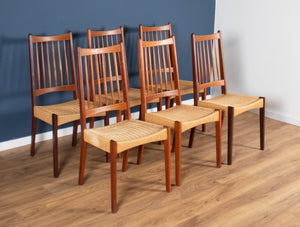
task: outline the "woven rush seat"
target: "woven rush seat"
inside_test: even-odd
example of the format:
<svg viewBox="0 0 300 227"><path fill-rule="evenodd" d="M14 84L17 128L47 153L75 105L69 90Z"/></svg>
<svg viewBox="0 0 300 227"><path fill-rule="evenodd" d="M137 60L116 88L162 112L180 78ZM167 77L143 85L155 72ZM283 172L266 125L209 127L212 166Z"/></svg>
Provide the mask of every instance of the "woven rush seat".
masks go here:
<svg viewBox="0 0 300 227"><path fill-rule="evenodd" d="M119 153L130 148L138 146L142 144L148 143L160 140L166 140L167 138L166 130L163 126L137 120L133 119L130 119L111 125L99 128L87 129L84 131L84 135L85 141L109 153L110 153L110 141L113 140L117 142L117 153Z"/></svg>
<svg viewBox="0 0 300 227"><path fill-rule="evenodd" d="M52 116L53 114L57 115L58 121L58 125L60 125L80 119L80 113L79 100L77 99L78 100L73 100L68 102L51 105L41 106L34 106L34 116L51 125L52 125ZM105 116L105 112L100 114L96 116ZM86 103L87 105L87 100Z"/></svg>
<svg viewBox="0 0 300 227"><path fill-rule="evenodd" d="M263 100L258 97L254 96L241 95L237 94L230 94L226 93L228 94L223 94L213 98L206 100L200 101L198 102L198 106L206 107L210 108L221 109L223 112L223 116L228 116L228 108L229 106L234 107L234 116L252 109L258 108L262 108L263 106Z"/></svg>
<svg viewBox="0 0 300 227"><path fill-rule="evenodd" d="M219 121L219 113L213 109L209 108L205 108L187 105L181 104L182 105L175 106L171 108L156 112L150 113L145 113L145 120L149 122L160 124L164 125L171 128L173 131L175 128L175 122L177 121L182 123L182 132L202 124L205 123Z"/></svg>

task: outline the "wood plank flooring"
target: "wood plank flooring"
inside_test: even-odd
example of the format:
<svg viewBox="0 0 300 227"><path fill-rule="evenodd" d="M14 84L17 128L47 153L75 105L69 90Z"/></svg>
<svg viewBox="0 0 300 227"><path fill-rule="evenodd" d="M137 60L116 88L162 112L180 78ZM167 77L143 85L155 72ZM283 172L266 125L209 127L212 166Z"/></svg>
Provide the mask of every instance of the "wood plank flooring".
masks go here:
<svg viewBox="0 0 300 227"><path fill-rule="evenodd" d="M197 130L193 148L187 148L189 132L184 133L182 139L182 183L180 187L175 186L174 167L174 154L172 154L172 192L166 193L165 188L163 145L153 144L146 145L142 165L135 165L137 149L130 150L128 172L121 172L121 159L118 159L118 180L117 185L118 211L115 215L110 212L110 164L105 162L105 153L90 146L88 148L85 177L85 184L81 186L77 184L78 176L80 145L80 134L76 148L71 146L71 136L59 138L60 177L54 179L52 165L52 140L37 144L37 154L33 157L29 156L30 146L0 152L0 226L163 226L300 226L300 127L266 118L266 151L259 150L259 125L258 114L246 113L235 119L234 131L233 166L226 165L227 145L227 120L224 120L222 144L222 169L215 168L215 146L214 125L209 123L207 133Z"/></svg>

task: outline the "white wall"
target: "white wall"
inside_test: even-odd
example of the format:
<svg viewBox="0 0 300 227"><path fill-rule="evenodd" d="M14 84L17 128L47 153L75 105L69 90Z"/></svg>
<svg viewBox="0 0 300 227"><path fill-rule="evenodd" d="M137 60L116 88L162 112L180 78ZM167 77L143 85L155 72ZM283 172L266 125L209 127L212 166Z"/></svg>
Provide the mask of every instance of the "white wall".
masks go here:
<svg viewBox="0 0 300 227"><path fill-rule="evenodd" d="M228 88L228 92L262 96L266 96L266 115L272 118L294 124L300 126L300 17L300 0L216 0L215 31L222 30L226 77Z"/></svg>

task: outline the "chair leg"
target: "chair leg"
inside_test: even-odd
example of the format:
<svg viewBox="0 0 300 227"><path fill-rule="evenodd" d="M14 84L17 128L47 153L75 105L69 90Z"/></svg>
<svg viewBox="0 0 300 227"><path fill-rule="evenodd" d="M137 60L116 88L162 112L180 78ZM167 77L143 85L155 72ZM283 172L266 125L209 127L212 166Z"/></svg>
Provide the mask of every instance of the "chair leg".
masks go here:
<svg viewBox="0 0 300 227"><path fill-rule="evenodd" d="M228 107L228 144L227 155L227 159L228 165L231 165L232 163L232 155L233 139L233 129L234 107Z"/></svg>
<svg viewBox="0 0 300 227"><path fill-rule="evenodd" d="M138 152L137 163L139 166L142 162L144 147L144 145L140 145L138 149Z"/></svg>
<svg viewBox="0 0 300 227"><path fill-rule="evenodd" d="M176 144L175 137L175 131L174 129L174 134L172 143L172 147L171 152L174 153L175 151L175 145L176 147L175 142Z"/></svg>
<svg viewBox="0 0 300 227"><path fill-rule="evenodd" d="M189 143L189 148L192 148L195 134L196 128L197 127L195 127L191 129Z"/></svg>
<svg viewBox="0 0 300 227"><path fill-rule="evenodd" d="M173 107L175 102L175 98L172 98L170 101L170 107Z"/></svg>
<svg viewBox="0 0 300 227"><path fill-rule="evenodd" d="M116 165L117 147L117 142L113 141L111 141L110 144L110 153L111 171L111 209L112 213L116 213L117 211L117 169Z"/></svg>
<svg viewBox="0 0 300 227"><path fill-rule="evenodd" d="M222 128L221 123L222 120L221 119L222 112L223 111L219 110L219 121L217 121L215 122L216 138L216 156L217 164L216 162L217 168L220 168L221 166L221 157L222 159L221 152L221 132Z"/></svg>
<svg viewBox="0 0 300 227"><path fill-rule="evenodd" d="M265 136L265 99L264 97L260 97L263 99L263 106L264 107L260 108L260 149L263 150L264 150Z"/></svg>
<svg viewBox="0 0 300 227"><path fill-rule="evenodd" d="M181 122L176 121L175 124L174 136L175 140L175 163L176 181L176 185L179 186L181 185L181 136L182 126Z"/></svg>
<svg viewBox="0 0 300 227"><path fill-rule="evenodd" d="M94 128L94 125L95 119L96 118L92 117L90 119L90 128Z"/></svg>
<svg viewBox="0 0 300 227"><path fill-rule="evenodd" d="M53 136L53 163L54 173L54 177L58 177L59 176L58 165L58 124L57 115L53 114L52 113L52 118Z"/></svg>
<svg viewBox="0 0 300 227"><path fill-rule="evenodd" d="M32 138L31 143L31 156L34 156L35 154L35 144L36 132L37 120L38 119L33 116L32 117L32 136L31 140Z"/></svg>
<svg viewBox="0 0 300 227"><path fill-rule="evenodd" d="M110 124L109 121L109 113L107 112L104 118L104 125L106 126Z"/></svg>
<svg viewBox="0 0 300 227"><path fill-rule="evenodd" d="M123 156L122 171L125 172L127 171L128 159L129 154L129 150L125 150L127 151L124 151Z"/></svg>
<svg viewBox="0 0 300 227"><path fill-rule="evenodd" d="M170 142L170 128L167 128L167 140L164 141L164 145L165 161L165 166L166 184L166 190L167 192L171 192L171 159Z"/></svg>
<svg viewBox="0 0 300 227"><path fill-rule="evenodd" d="M85 142L83 136L81 139L81 152L80 159L79 176L79 185L82 185L84 182L84 175L85 167L86 157L87 147L87 143Z"/></svg>
<svg viewBox="0 0 300 227"><path fill-rule="evenodd" d="M75 121L74 120L73 133L72 142L72 146L76 146L77 142L77 134L78 128L79 120Z"/></svg>
<svg viewBox="0 0 300 227"><path fill-rule="evenodd" d="M205 90L202 94L201 92L201 100L206 100L206 88ZM205 132L206 132L206 124L202 124L202 131Z"/></svg>

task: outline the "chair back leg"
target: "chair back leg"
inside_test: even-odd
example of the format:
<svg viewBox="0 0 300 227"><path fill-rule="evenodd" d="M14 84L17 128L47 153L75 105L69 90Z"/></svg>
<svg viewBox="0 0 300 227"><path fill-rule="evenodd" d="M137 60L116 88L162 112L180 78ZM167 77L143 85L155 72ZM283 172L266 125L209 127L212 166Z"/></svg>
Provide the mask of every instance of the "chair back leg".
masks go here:
<svg viewBox="0 0 300 227"><path fill-rule="evenodd" d="M263 97L259 97L263 99L263 106L264 107L260 108L260 149L263 150L264 150L265 143L264 145L265 139L265 98Z"/></svg>
<svg viewBox="0 0 300 227"><path fill-rule="evenodd" d="M228 144L227 155L227 159L228 165L231 165L232 163L232 155L233 139L233 129L234 113L234 107L228 107Z"/></svg>
<svg viewBox="0 0 300 227"><path fill-rule="evenodd" d="M31 156L34 156L35 154L35 146L36 130L37 122L37 118L33 117L32 118L32 136L31 140L32 138L31 143Z"/></svg>
<svg viewBox="0 0 300 227"><path fill-rule="evenodd" d="M177 121L175 123L174 137L175 139L175 163L176 181L176 185L179 186L181 185L181 139L182 123Z"/></svg>
<svg viewBox="0 0 300 227"><path fill-rule="evenodd" d="M54 177L58 177L59 176L58 163L58 122L57 115L53 114L52 117L53 136L53 163L54 173Z"/></svg>

